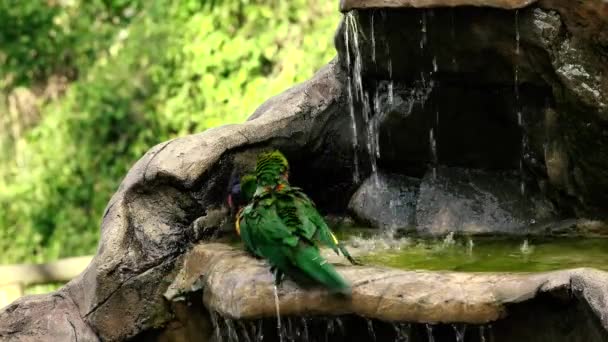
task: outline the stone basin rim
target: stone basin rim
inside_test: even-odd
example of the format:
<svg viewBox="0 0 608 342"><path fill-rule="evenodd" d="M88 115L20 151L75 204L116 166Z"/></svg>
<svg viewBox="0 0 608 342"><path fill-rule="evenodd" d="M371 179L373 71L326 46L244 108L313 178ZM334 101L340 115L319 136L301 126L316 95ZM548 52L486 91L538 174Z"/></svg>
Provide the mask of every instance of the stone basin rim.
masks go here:
<svg viewBox="0 0 608 342"><path fill-rule="evenodd" d="M409 8L417 8L421 9L428 8L438 8L445 7L449 8L460 7L485 7L512 10L522 9L539 1L537 0L341 0L339 8L341 12L346 12L359 9L386 9Z"/></svg>
<svg viewBox="0 0 608 342"><path fill-rule="evenodd" d="M285 281L279 290L281 316L328 316L353 315L390 322L484 324L508 317L508 306L533 300L543 293L552 296L565 290L574 293L578 300L586 302L601 322L604 329L608 330L608 318L601 313L606 304L602 298L608 298L608 272L587 268L580 268L534 273L499 272L501 273L406 270L372 266L337 266L338 271L354 285L351 299L333 295L322 289L302 289L289 280ZM194 292L202 289L203 303L208 310L228 319L258 319L276 316L272 277L265 262L251 257L241 250L221 243L202 243L195 246L185 257L182 268L164 296L169 300L177 300L189 292Z"/></svg>

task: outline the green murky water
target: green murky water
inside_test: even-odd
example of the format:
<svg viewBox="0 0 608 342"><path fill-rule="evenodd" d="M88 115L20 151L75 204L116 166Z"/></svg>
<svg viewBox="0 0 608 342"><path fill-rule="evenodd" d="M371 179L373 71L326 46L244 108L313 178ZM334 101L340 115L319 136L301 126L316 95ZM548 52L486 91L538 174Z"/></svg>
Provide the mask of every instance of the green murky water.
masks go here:
<svg viewBox="0 0 608 342"><path fill-rule="evenodd" d="M608 271L608 239L594 238L504 238L490 237L433 239L405 238L398 243L394 241L382 241L382 239L370 237L362 238L350 237L347 243L360 251L360 258L365 264L386 266L405 269L446 270L472 272L537 272L582 267L592 267Z"/></svg>

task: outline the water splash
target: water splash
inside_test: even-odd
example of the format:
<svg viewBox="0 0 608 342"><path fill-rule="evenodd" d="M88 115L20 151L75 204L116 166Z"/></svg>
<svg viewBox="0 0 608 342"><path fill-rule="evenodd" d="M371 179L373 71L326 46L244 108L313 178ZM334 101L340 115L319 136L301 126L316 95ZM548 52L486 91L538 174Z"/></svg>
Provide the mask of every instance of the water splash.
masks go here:
<svg viewBox="0 0 608 342"><path fill-rule="evenodd" d="M369 254L378 251L398 251L413 244L412 240L406 237L396 238L395 239L393 230L387 230L381 234L377 234L370 238L364 238L360 236L353 236L349 238L348 245L354 249L360 250L362 254Z"/></svg>
<svg viewBox="0 0 608 342"><path fill-rule="evenodd" d="M436 72L438 71L438 67L437 58L438 57L434 56L432 61L433 67L433 72L437 73Z"/></svg>
<svg viewBox="0 0 608 342"><path fill-rule="evenodd" d="M453 232L449 232L444 239L442 245L444 246L442 247L447 247L454 246L456 242L454 237L455 235L455 233Z"/></svg>
<svg viewBox="0 0 608 342"><path fill-rule="evenodd" d="M283 342L283 333L281 323L280 307L279 302L278 289L276 285L273 285L274 297L276 313L277 321L277 330L280 342Z"/></svg>
<svg viewBox="0 0 608 342"><path fill-rule="evenodd" d="M533 252L533 248L534 247L530 246L529 241L528 239L525 239L520 247L520 252L524 255L528 255L532 253Z"/></svg>

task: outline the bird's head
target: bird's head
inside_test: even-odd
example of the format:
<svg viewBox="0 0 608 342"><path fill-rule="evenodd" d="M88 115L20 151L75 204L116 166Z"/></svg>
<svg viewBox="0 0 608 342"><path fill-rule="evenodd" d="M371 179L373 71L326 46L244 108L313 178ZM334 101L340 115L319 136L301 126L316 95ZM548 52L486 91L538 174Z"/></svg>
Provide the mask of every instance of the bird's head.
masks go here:
<svg viewBox="0 0 608 342"><path fill-rule="evenodd" d="M288 181L289 169L289 164L285 156L278 150L261 153L258 157L255 172L256 170L256 175L257 185L263 187L270 186L274 186L279 183Z"/></svg>
<svg viewBox="0 0 608 342"><path fill-rule="evenodd" d="M239 178L237 174L233 174L230 181L230 185L229 192L227 200L229 208L234 212L239 211L237 210L246 205L252 199L256 189L256 179L255 175L251 174L247 174Z"/></svg>

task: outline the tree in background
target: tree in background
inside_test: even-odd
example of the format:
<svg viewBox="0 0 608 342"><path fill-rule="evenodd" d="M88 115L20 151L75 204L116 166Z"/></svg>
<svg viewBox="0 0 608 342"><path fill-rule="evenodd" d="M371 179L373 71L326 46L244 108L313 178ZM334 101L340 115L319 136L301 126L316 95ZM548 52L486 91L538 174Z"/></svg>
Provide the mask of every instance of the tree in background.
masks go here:
<svg viewBox="0 0 608 342"><path fill-rule="evenodd" d="M61 75L70 82L64 95L57 100L42 98L37 124L22 135L6 139L7 131L0 132L0 206L0 263L48 260L66 256L93 253L97 244L99 223L105 205L132 164L153 145L175 137L202 131L213 126L243 121L264 100L309 77L335 55L332 38L338 20L337 3L319 0L248 0L215 2L196 1L56 0L33 2L10 0L0 4L0 22L11 23L11 29L0 34L0 58L7 62L1 67L1 86L5 96L19 87L34 89L54 75ZM0 118L7 110L0 108Z"/></svg>

